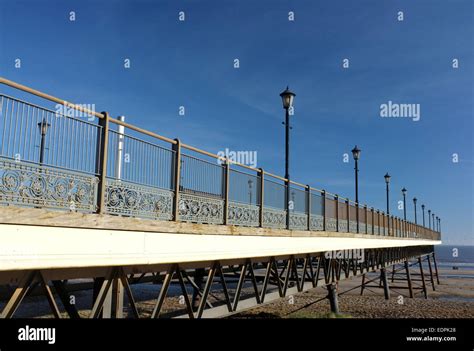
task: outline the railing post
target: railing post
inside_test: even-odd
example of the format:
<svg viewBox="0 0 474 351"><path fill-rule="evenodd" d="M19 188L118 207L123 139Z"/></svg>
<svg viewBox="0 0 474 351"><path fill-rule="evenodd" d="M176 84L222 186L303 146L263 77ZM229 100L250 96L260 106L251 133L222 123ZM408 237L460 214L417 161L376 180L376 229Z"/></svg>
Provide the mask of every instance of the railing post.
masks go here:
<svg viewBox="0 0 474 351"><path fill-rule="evenodd" d="M382 235L385 236L385 215L383 211L381 212L382 218L382 226L383 230L382 231Z"/></svg>
<svg viewBox="0 0 474 351"><path fill-rule="evenodd" d="M260 168L259 176L260 180L260 202L259 221L259 226L262 227L263 227L264 210L264 172L263 168Z"/></svg>
<svg viewBox="0 0 474 351"><path fill-rule="evenodd" d="M227 225L228 221L228 217L229 199L229 189L230 169L230 163L228 159L226 159L225 167L224 184L224 225Z"/></svg>
<svg viewBox="0 0 474 351"><path fill-rule="evenodd" d="M307 206L307 226L309 232L311 229L311 189L310 185L308 185L306 186Z"/></svg>
<svg viewBox="0 0 474 351"><path fill-rule="evenodd" d="M375 235L375 211L373 207L371 208L372 222L372 235Z"/></svg>
<svg viewBox="0 0 474 351"><path fill-rule="evenodd" d="M368 234L368 206L366 205L364 206L365 212L365 233Z"/></svg>
<svg viewBox="0 0 474 351"><path fill-rule="evenodd" d="M349 198L346 198L347 220L347 233L350 233L350 209Z"/></svg>
<svg viewBox="0 0 474 351"><path fill-rule="evenodd" d="M339 197L336 193L335 197L336 205L336 232L339 232Z"/></svg>
<svg viewBox="0 0 474 351"><path fill-rule="evenodd" d="M290 188L291 184L289 180L287 178L285 181L286 186L285 197L286 207L285 205L286 213L286 229L289 230L290 230L290 208L289 204L290 200ZM293 207L294 209L294 205L293 203Z"/></svg>
<svg viewBox="0 0 474 351"><path fill-rule="evenodd" d="M107 159L109 128L109 122L110 116L108 112L102 112L103 118L99 119L98 123L101 128L98 128L99 137L97 147L97 153L98 159L96 172L99 176L98 192L97 205L99 214L103 214L106 212L105 199L106 186L107 164Z"/></svg>
<svg viewBox="0 0 474 351"><path fill-rule="evenodd" d="M171 145L174 152L175 157L174 172L174 186L175 190L173 208L173 221L179 221L179 204L180 198L179 200L180 195L181 165L181 143L179 139L175 139L176 143Z"/></svg>
<svg viewBox="0 0 474 351"><path fill-rule="evenodd" d="M360 223L359 212L359 203L356 203L355 207L356 211L356 215L357 229L357 233L360 233L360 225L359 221Z"/></svg>
<svg viewBox="0 0 474 351"><path fill-rule="evenodd" d="M323 231L326 231L326 191L324 190L322 191L323 203L323 210L322 208L323 216Z"/></svg>

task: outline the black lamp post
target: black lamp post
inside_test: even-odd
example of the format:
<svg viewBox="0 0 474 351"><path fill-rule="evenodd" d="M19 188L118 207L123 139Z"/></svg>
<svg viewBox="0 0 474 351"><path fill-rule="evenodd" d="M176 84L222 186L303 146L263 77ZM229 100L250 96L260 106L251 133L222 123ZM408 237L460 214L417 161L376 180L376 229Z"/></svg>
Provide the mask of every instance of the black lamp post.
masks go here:
<svg viewBox="0 0 474 351"><path fill-rule="evenodd" d="M387 172L384 177L386 185L386 206L388 230L390 236L390 220L389 201L389 185L391 176Z"/></svg>
<svg viewBox="0 0 474 351"><path fill-rule="evenodd" d="M436 230L439 231L439 220L437 215L436 218Z"/></svg>
<svg viewBox="0 0 474 351"><path fill-rule="evenodd" d="M354 171L355 169L355 199L356 203L359 203L358 194L358 171L359 173L358 165L358 161L360 157L360 154L361 150L356 146L351 151L353 155L353 157L355 161L355 166Z"/></svg>
<svg viewBox="0 0 474 351"><path fill-rule="evenodd" d="M425 205L423 204L421 205L423 217L423 227L425 227Z"/></svg>
<svg viewBox="0 0 474 351"><path fill-rule="evenodd" d="M354 167L355 173L355 199L357 206L356 220L357 222L357 234L359 231L359 208L358 187L358 171L359 173L358 165L358 161L360 157L360 153L361 151L356 145L351 151L353 155L354 161L355 159L355 169Z"/></svg>
<svg viewBox="0 0 474 351"><path fill-rule="evenodd" d="M415 198L417 197L413 198L414 206L414 213L415 225L417 225L417 198Z"/></svg>
<svg viewBox="0 0 474 351"><path fill-rule="evenodd" d="M390 213L389 208L389 185L391 176L387 173L386 173L385 177L384 175L386 186L386 205L387 215L391 214Z"/></svg>
<svg viewBox="0 0 474 351"><path fill-rule="evenodd" d="M44 117L42 121L38 123L38 127L40 131L41 135L40 150L40 156L39 163L43 165L44 157L45 137L50 126L49 122L48 124L45 118Z"/></svg>
<svg viewBox="0 0 474 351"><path fill-rule="evenodd" d="M289 156L290 130L289 109L293 106L293 102L295 95L294 93L290 91L288 85L286 89L279 95L282 99L283 108L285 109L285 162L285 177L287 181L286 191L286 195L285 197L286 203L285 207L287 212L286 223L287 229L289 229L290 220L289 205L290 176L289 171Z"/></svg>
<svg viewBox="0 0 474 351"><path fill-rule="evenodd" d="M429 226L430 231L431 229L431 210L428 210L428 214Z"/></svg>
<svg viewBox="0 0 474 351"><path fill-rule="evenodd" d="M432 213L432 222L433 226L432 224L433 228L433 231L436 231L435 220L435 215L436 214Z"/></svg>
<svg viewBox="0 0 474 351"><path fill-rule="evenodd" d="M407 191L404 187L401 191L402 191L403 197L404 214L404 219L406 222L406 195Z"/></svg>

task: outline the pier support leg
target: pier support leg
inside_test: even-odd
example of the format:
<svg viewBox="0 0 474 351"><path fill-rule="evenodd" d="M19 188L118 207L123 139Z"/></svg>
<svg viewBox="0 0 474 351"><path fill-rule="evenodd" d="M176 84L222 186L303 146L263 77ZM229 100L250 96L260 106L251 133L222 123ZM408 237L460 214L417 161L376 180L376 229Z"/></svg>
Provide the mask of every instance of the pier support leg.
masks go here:
<svg viewBox="0 0 474 351"><path fill-rule="evenodd" d="M422 256L418 257L418 263L420 268L420 272L422 284L423 291L425 299L427 299L427 291L424 277L424 273L422 263L421 257Z"/></svg>
<svg viewBox="0 0 474 351"><path fill-rule="evenodd" d="M384 296L386 300L389 300L390 298L390 293L388 281L386 272L386 268L381 268L381 273L380 275L383 286L384 292Z"/></svg>
<svg viewBox="0 0 474 351"><path fill-rule="evenodd" d="M404 265L405 263L405 268L408 285L409 290L409 294L410 298L412 298L414 297L413 293L411 277L410 273L408 260L405 260Z"/></svg>
<svg viewBox="0 0 474 351"><path fill-rule="evenodd" d="M392 273L391 280L392 284L394 282L394 278L396 270L396 266L395 263L392 267Z"/></svg>
<svg viewBox="0 0 474 351"><path fill-rule="evenodd" d="M435 254L435 252L432 253L433 260L435 271L437 282L438 286L440 284L439 279L437 264Z"/></svg>
<svg viewBox="0 0 474 351"><path fill-rule="evenodd" d="M123 318L124 293L124 289L121 281L119 277L115 278L114 278L112 285L111 294L111 318Z"/></svg>
<svg viewBox="0 0 474 351"><path fill-rule="evenodd" d="M435 287L433 275L433 272L431 264L430 255L427 255L427 259L429 270L430 276L430 280L432 287L433 291L435 291Z"/></svg>
<svg viewBox="0 0 474 351"><path fill-rule="evenodd" d="M364 290L365 286L365 282L366 274L363 274L362 277L361 290L360 294L362 297Z"/></svg>
<svg viewBox="0 0 474 351"><path fill-rule="evenodd" d="M203 281L205 273L205 269L204 268L200 268L195 270L194 275L194 281L195 285L193 289L192 303L192 307L193 311L196 311L198 306L200 302L200 292L202 289Z"/></svg>
<svg viewBox="0 0 474 351"><path fill-rule="evenodd" d="M70 296L67 290L65 281L58 280L54 280L53 282L52 280L53 286L63 305L70 318L78 319L80 316L75 306L76 305L71 304L70 301Z"/></svg>
<svg viewBox="0 0 474 351"><path fill-rule="evenodd" d="M327 298L329 299L331 312L338 314L339 312L338 299L337 292L337 288L336 284L329 284L327 285L326 286L328 291L328 295Z"/></svg>

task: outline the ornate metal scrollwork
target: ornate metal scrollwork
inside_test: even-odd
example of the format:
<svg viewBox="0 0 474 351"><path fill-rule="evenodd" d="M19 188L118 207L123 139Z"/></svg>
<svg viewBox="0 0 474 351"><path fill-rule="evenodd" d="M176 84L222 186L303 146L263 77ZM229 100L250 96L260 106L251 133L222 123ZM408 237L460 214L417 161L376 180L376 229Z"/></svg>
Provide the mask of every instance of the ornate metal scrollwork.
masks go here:
<svg viewBox="0 0 474 351"><path fill-rule="evenodd" d="M348 224L347 219L339 219L338 226L339 232L349 232L348 228Z"/></svg>
<svg viewBox="0 0 474 351"><path fill-rule="evenodd" d="M311 214L310 221L310 230L318 231L322 231L324 228L324 217L320 215Z"/></svg>
<svg viewBox="0 0 474 351"><path fill-rule="evenodd" d="M353 233L357 233L357 221L350 221L349 224L349 232Z"/></svg>
<svg viewBox="0 0 474 351"><path fill-rule="evenodd" d="M295 212L291 212L290 215L290 229L306 230L308 229L307 220L308 222L307 215L308 214L303 213Z"/></svg>
<svg viewBox="0 0 474 351"><path fill-rule="evenodd" d="M337 220L334 218L326 218L326 230L329 231L333 232L337 232Z"/></svg>
<svg viewBox="0 0 474 351"><path fill-rule="evenodd" d="M184 221L200 223L223 224L224 202L222 199L206 197L199 195L193 195L182 193L179 196L179 220Z"/></svg>
<svg viewBox="0 0 474 351"><path fill-rule="evenodd" d="M277 209L266 207L264 207L263 218L263 225L266 227L283 229L286 228L286 211L284 210Z"/></svg>
<svg viewBox="0 0 474 351"><path fill-rule="evenodd" d="M123 215L166 220L170 220L173 218L172 211L172 200L174 195L172 191L132 183L120 180L107 179L106 184L105 202L106 208L106 212L110 214L119 214Z"/></svg>
<svg viewBox="0 0 474 351"><path fill-rule="evenodd" d="M258 206L233 202L229 202L228 209L228 224L243 226L259 226L259 215L260 207Z"/></svg>
<svg viewBox="0 0 474 351"><path fill-rule="evenodd" d="M94 176L81 174L76 172L53 169L49 167L3 158L0 158L0 203L7 204L16 204L24 206L64 209L76 211L93 212L97 210L97 190L98 178Z"/></svg>

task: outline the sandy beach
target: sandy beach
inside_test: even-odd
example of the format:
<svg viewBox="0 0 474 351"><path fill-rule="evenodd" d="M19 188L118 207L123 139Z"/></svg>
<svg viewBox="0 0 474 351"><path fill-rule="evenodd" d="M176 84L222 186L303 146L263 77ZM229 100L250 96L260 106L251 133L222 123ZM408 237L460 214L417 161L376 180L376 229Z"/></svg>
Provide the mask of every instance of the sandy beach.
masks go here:
<svg viewBox="0 0 474 351"><path fill-rule="evenodd" d="M433 291L431 284L427 283L428 299L424 298L421 290L417 290L414 298L408 298L408 290L391 290L391 300L384 300L383 289L365 289L362 297L360 293L360 287L339 296L339 306L341 317L350 318L474 318L474 271L464 271L440 270L440 285L435 284L435 291ZM230 318L319 318L336 317L329 313L329 303L327 299L314 303L312 303L325 297L326 291L322 286L304 293L294 295L292 299L288 298L246 311ZM338 288L340 293L360 285L361 277L340 281ZM471 276L469 277L450 277L454 274L458 276ZM397 282L398 286L407 283Z"/></svg>
<svg viewBox="0 0 474 351"><path fill-rule="evenodd" d="M339 293L348 291L339 296L340 317L345 318L474 318L474 271L464 270L455 271L449 270L440 270L440 285L435 285L435 292L427 279L428 299L424 298L421 290L416 290L414 298L408 298L408 290L391 290L391 299L385 301L382 288L366 288L362 297L359 288L349 291L362 283L360 277L340 281L338 288ZM325 288L321 286L306 292L297 294L240 313L227 318L324 318L337 317L329 313L329 301L324 298L327 293ZM160 289L160 284L147 284L131 285L141 317L145 318L150 316ZM52 318L48 303L43 296L31 296L25 298L14 317L27 317ZM90 311L91 289L74 292L77 307L81 317L87 317ZM178 296L167 298L164 305L165 319L166 311L184 308L178 303ZM125 307L125 316L131 317L129 309ZM407 282L398 281L396 285L403 286ZM57 299L58 306L63 311L62 303ZM219 290L213 290L214 294L219 295ZM419 286L419 282L414 282L414 287ZM63 317L67 319L67 314L63 312ZM5 301L2 301L0 308L4 306ZM169 291L173 295L173 287Z"/></svg>

